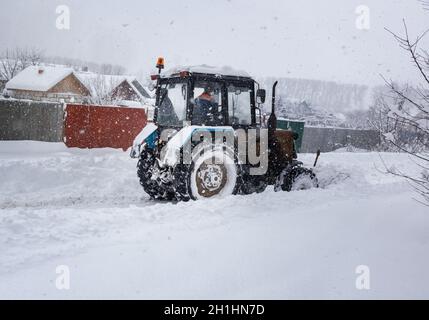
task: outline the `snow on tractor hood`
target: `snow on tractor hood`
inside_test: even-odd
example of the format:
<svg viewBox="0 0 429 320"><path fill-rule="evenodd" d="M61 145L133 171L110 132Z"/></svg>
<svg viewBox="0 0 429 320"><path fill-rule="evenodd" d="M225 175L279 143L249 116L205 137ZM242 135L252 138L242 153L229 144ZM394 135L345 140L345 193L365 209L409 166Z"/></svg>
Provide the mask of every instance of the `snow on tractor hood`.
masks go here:
<svg viewBox="0 0 429 320"><path fill-rule="evenodd" d="M162 167L167 166L175 166L179 162L180 158L180 151L182 147L192 139L192 135L196 132L201 131L208 131L212 132L219 131L234 131L232 127L228 126L219 126L215 127L205 126L187 126L182 129L176 134L172 137L162 151L160 164Z"/></svg>

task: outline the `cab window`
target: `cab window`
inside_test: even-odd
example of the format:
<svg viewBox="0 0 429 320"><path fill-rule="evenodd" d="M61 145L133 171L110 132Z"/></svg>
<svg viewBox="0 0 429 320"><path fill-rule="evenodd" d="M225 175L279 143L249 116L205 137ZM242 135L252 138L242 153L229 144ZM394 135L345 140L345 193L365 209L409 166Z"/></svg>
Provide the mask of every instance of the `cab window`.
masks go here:
<svg viewBox="0 0 429 320"><path fill-rule="evenodd" d="M228 107L229 125L251 125L251 89L247 87L231 85L228 85L227 89L228 93Z"/></svg>

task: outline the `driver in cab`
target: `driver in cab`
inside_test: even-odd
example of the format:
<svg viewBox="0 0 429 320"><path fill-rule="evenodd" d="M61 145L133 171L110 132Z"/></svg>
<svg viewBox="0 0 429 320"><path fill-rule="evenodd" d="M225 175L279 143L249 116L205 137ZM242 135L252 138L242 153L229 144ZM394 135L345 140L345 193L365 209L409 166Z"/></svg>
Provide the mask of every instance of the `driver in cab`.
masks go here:
<svg viewBox="0 0 429 320"><path fill-rule="evenodd" d="M196 125L206 125L215 124L215 122L219 122L218 111L218 105L213 94L214 92L211 87L208 86L204 88L204 90L195 100L193 114L192 123Z"/></svg>

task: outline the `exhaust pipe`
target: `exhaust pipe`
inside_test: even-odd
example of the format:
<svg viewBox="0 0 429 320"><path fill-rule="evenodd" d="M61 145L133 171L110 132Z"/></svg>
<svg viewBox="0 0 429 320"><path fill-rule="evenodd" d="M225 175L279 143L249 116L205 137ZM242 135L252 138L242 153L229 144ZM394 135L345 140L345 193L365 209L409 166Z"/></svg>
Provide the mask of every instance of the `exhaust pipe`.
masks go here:
<svg viewBox="0 0 429 320"><path fill-rule="evenodd" d="M268 120L268 130L269 138L270 138L274 137L274 133L277 127L277 119L275 113L275 95L276 87L278 83L278 81L275 81L272 88L272 110L270 116Z"/></svg>

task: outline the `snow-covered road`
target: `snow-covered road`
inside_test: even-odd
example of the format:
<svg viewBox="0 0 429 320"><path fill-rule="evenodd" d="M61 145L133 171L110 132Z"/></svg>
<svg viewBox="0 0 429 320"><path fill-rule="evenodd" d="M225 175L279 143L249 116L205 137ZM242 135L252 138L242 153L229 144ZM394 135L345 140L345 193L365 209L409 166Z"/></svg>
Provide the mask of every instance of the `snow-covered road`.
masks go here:
<svg viewBox="0 0 429 320"><path fill-rule="evenodd" d="M416 172L420 169L404 154L355 153L339 152L322 154L317 171L322 189L277 194L271 189L261 194L175 204L150 201L139 186L135 171L135 161L122 151L108 149L98 150L67 149L61 144L33 142L2 142L0 146L0 298L262 298L429 298L429 209L412 199L415 195L408 184L399 178L384 174L380 156L388 166ZM58 290L55 285L57 265L67 265L70 269L70 290ZM367 265L370 271L370 290L357 290L355 285L358 265ZM302 155L300 159L310 165L315 155Z"/></svg>

